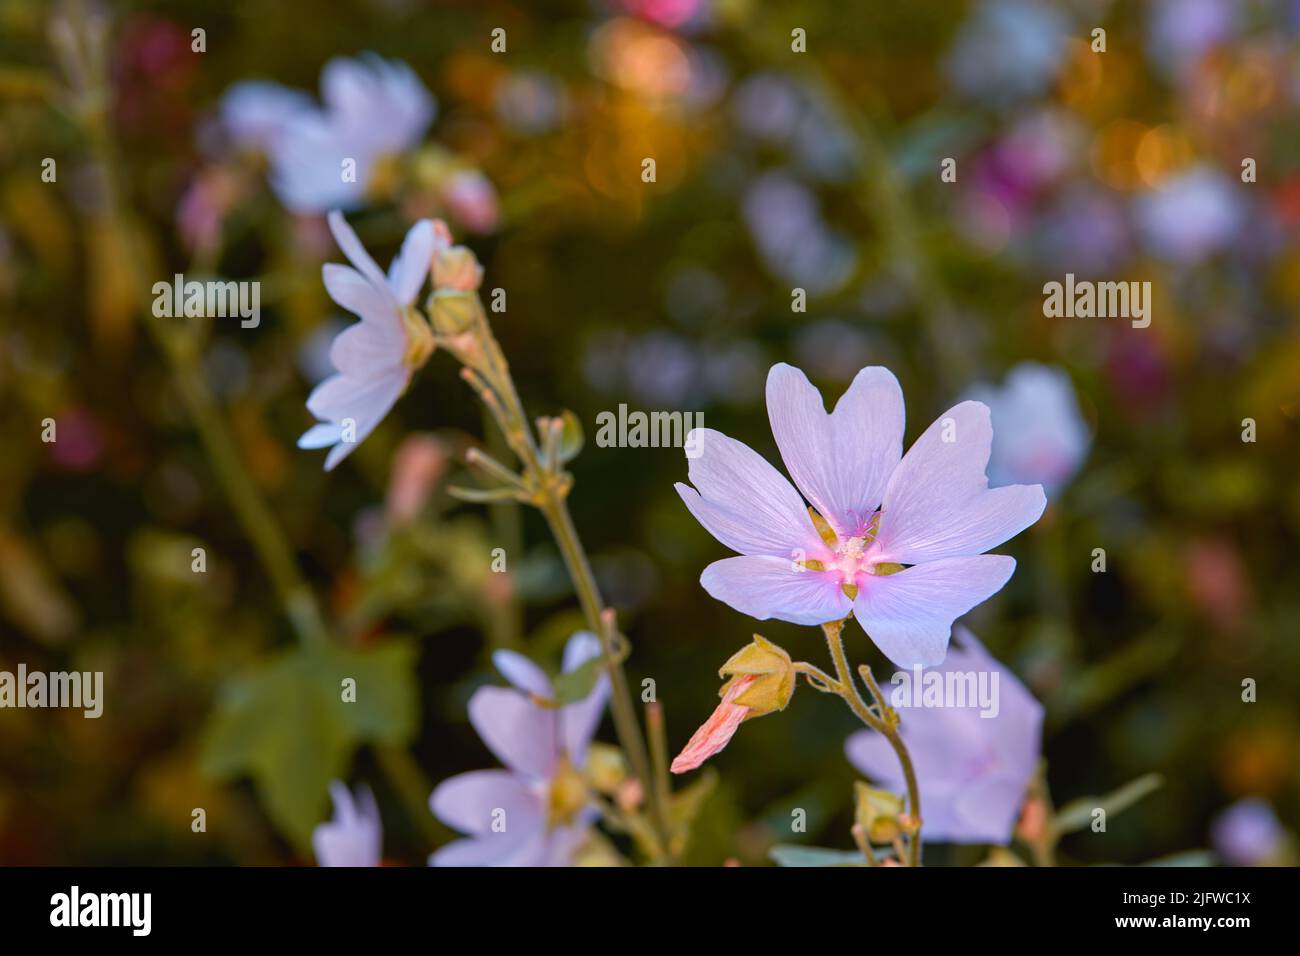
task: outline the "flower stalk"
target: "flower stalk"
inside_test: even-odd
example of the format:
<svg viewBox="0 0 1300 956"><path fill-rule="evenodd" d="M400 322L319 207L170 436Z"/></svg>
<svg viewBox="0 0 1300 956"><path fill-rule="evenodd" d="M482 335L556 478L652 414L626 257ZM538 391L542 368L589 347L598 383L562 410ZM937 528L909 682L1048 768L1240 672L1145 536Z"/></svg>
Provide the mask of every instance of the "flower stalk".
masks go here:
<svg viewBox="0 0 1300 956"><path fill-rule="evenodd" d="M496 339L477 293L473 293L465 324L439 335L439 344L465 364L461 376L473 388L493 416L508 447L518 458L522 468L518 474L478 450L471 450L466 460L541 512L561 554L589 629L600 637L605 667L612 684L611 707L616 734L633 772L645 789L650 819L660 847L667 847L666 784L656 784L648 749L636 713L622 662L626 640L618 632L613 611L606 607L567 503L573 477L564 469L563 422L558 418L539 418L535 435L513 380L507 360ZM438 324L436 292L430 310L435 329Z"/></svg>
<svg viewBox="0 0 1300 956"><path fill-rule="evenodd" d="M905 843L898 846L899 858L912 866L921 866L921 810L919 789L914 768L906 746L898 732L899 718L896 711L890 707L868 667L861 666L860 673L874 701L874 707L866 703L854 682L842 641L843 619L821 625L837 674L833 678L811 665L802 662L795 665L796 670L804 675L815 689L840 696L857 717L870 728L883 735L897 754L907 786L908 796L908 814L911 824Z"/></svg>

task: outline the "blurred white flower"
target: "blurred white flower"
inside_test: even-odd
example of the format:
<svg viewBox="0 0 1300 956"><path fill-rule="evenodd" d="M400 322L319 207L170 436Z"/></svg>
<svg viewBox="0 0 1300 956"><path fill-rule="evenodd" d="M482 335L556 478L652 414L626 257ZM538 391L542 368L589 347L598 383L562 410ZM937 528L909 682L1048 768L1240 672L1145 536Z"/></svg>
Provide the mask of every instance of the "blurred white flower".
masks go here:
<svg viewBox="0 0 1300 956"><path fill-rule="evenodd" d="M1261 866L1275 860L1284 848L1286 834L1269 804L1259 799L1247 799L1239 801L1220 813L1211 824L1211 836L1214 849L1224 862L1233 866Z"/></svg>
<svg viewBox="0 0 1300 956"><path fill-rule="evenodd" d="M1049 6L1018 0L992 0L982 4L973 17L962 27L948 61L948 71L956 87L967 95L996 103L1005 103L1045 93L1065 61L1064 49L1070 24L1062 13Z"/></svg>
<svg viewBox="0 0 1300 956"><path fill-rule="evenodd" d="M302 94L269 82L237 83L223 98L221 117L239 143L266 152L271 163L271 184L281 201L296 213L318 214L334 208L349 210L362 204L373 177L385 158L398 154L418 143L434 118L437 102L405 63L368 54L358 58L334 58L321 72L321 108Z"/></svg>
<svg viewBox="0 0 1300 956"><path fill-rule="evenodd" d="M382 828L377 806L372 792L366 787L358 788L356 799L343 783L334 780L328 788L334 805L334 816L332 820L318 825L313 832L312 843L318 865L325 867L376 867L380 864L382 848Z"/></svg>
<svg viewBox="0 0 1300 956"><path fill-rule="evenodd" d="M1077 472L1090 444L1091 437L1080 413L1075 393L1068 376L1061 369L1026 361L1013 368L1001 387L980 384L966 396L989 406L993 427L993 445L987 472L991 486L1014 484L1041 484L1050 498Z"/></svg>
<svg viewBox="0 0 1300 956"><path fill-rule="evenodd" d="M1243 220L1242 204L1226 176L1206 167L1197 167L1171 179L1136 201L1136 212L1139 229L1150 251L1159 258L1179 265L1192 265L1230 245L1237 236Z"/></svg>

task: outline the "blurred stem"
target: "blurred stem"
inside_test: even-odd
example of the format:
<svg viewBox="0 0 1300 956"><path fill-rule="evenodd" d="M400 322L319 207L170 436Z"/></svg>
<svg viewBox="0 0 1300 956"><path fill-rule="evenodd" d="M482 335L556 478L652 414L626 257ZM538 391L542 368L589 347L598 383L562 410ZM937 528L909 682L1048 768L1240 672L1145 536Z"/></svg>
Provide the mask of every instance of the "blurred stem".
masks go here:
<svg viewBox="0 0 1300 956"><path fill-rule="evenodd" d="M516 649L522 645L523 623L523 609L512 577L508 598L503 602L491 604L487 609L489 640L494 647ZM522 554L523 544L521 510L519 504L513 501L499 501L488 504L489 519L494 533L508 555ZM491 414L486 408L483 413L484 429L490 454L497 459L503 458L508 448L500 432L491 426Z"/></svg>
<svg viewBox="0 0 1300 956"><path fill-rule="evenodd" d="M879 716L869 707L861 696L853 677L843 645L842 632L844 621L827 622L822 625L837 676L831 687L848 705L864 724L882 734L889 742L898 757L907 786L909 812L917 828L909 833L907 849L908 866L921 866L920 805L919 788L909 753L897 730L897 716L883 699L874 680L868 676L867 681L880 712Z"/></svg>
<svg viewBox="0 0 1300 956"><path fill-rule="evenodd" d="M666 731L662 704L657 701L652 701L646 705L645 713L647 730L650 743L650 753L657 804L666 812L669 805L671 792ZM671 841L666 845L665 850L670 859L675 855Z"/></svg>
<svg viewBox="0 0 1300 956"><path fill-rule="evenodd" d="M568 508L567 497L573 481L560 462L541 453L505 357L493 333L479 299L474 318L480 351L461 357L472 370L468 381L483 380L488 387L481 396L498 421L504 439L522 463L525 480L533 491L532 502L543 515L565 563L589 629L599 637L612 688L610 704L617 737L635 775L645 788L651 821L661 847L668 846L667 815L652 773L649 755L616 643L619 639L613 611L605 605L587 555ZM550 420L544 427L559 427L559 420Z"/></svg>
<svg viewBox="0 0 1300 956"><path fill-rule="evenodd" d="M374 751L377 763L389 781L408 816L415 824L421 835L432 847L445 840L445 836L435 818L428 809L432 787L418 764L407 750L394 747L376 747Z"/></svg>
<svg viewBox="0 0 1300 956"><path fill-rule="evenodd" d="M143 310L146 327L168 362L173 379L208 456L239 521L268 573L282 608L302 644L317 644L326 640L326 630L316 599L298 570L297 562L273 515L244 466L207 383L196 351L177 328L170 327L150 309ZM73 87L77 98L75 113L85 131L93 157L102 171L105 190L105 211L117 225L115 231L127 248L123 260L131 272L130 283L145 300L149 289L140 234L122 198L117 154L107 120L108 89L105 77L87 74L88 87ZM74 16L81 6L73 4Z"/></svg>
<svg viewBox="0 0 1300 956"><path fill-rule="evenodd" d="M142 309L146 326L167 362L174 381L219 480L245 533L249 537L301 645L316 648L328 642L328 632L316 598L300 571L292 549L243 462L205 378L192 337L180 335L182 328L170 327L149 309ZM88 140L92 156L101 169L104 182L104 209L117 225L117 233L128 247L123 258L131 272L131 285L138 289L143 302L149 289L142 239L122 197L117 151L106 115L111 98L105 62L96 57L86 57L78 64L64 62L73 97L73 111ZM400 793L419 787L427 794L431 789L409 754L380 753L380 764L388 773L399 771L394 783ZM95 46L87 37L91 29L80 3L72 2L66 22L74 42L81 39L84 50ZM425 828L427 814L422 801L413 814L417 826ZM65 60L76 56L73 50L63 50Z"/></svg>

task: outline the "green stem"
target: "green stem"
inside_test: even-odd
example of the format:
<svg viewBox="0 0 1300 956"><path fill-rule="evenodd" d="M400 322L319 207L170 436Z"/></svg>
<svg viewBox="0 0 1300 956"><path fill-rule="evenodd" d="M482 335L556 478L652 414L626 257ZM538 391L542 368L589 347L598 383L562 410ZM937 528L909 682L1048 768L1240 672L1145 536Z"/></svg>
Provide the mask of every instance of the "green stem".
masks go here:
<svg viewBox="0 0 1300 956"><path fill-rule="evenodd" d="M919 826L921 819L919 788L910 756L883 701L876 701L881 707L882 717L877 717L861 696L854 681L843 645L842 636L843 621L834 621L822 625L835 668L839 694L864 724L885 736L898 757L907 786L909 813L919 828L908 837L908 861L911 866L921 866L921 842Z"/></svg>
<svg viewBox="0 0 1300 956"><path fill-rule="evenodd" d="M633 772L645 789L650 816L661 846L668 846L667 812L651 771L649 754L634 707L631 691L615 643L617 636L612 611L608 612L567 504L570 480L557 461L543 458L535 439L507 362L480 304L476 318L484 356L484 365L476 370L500 402L488 405L496 415L505 440L521 459L526 477L535 491L534 502L544 517L560 551L589 629L600 638L606 668L613 686L610 703L616 734Z"/></svg>

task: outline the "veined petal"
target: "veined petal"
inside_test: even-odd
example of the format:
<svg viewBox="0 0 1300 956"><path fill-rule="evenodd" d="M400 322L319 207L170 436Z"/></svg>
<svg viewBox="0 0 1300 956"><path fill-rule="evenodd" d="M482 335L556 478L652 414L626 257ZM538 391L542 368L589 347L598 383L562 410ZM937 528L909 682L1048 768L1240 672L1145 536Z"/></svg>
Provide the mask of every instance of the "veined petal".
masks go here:
<svg viewBox="0 0 1300 956"><path fill-rule="evenodd" d="M464 833L475 835L491 833L494 824L504 825L504 832L532 830L544 824L544 814L538 798L516 774L504 769L470 771L445 780L436 787L430 798L430 809L436 817L446 824Z"/></svg>
<svg viewBox="0 0 1300 956"><path fill-rule="evenodd" d="M742 556L724 559L710 564L701 575L701 584L710 595L739 611L761 620L772 618L802 625L816 625L847 617L853 605L835 578L824 572L808 570L795 571L791 559L768 556Z"/></svg>
<svg viewBox="0 0 1300 956"><path fill-rule="evenodd" d="M407 233L399 253L391 262L388 277L389 284L399 303L407 307L414 302L429 272L436 243L433 220L423 219L416 223Z"/></svg>
<svg viewBox="0 0 1300 956"><path fill-rule="evenodd" d="M1039 519L1047 501L1039 485L1013 485L990 490L985 472L989 457L992 434L988 408L981 403L968 401L955 406L933 423L909 450L890 479L884 495L879 531L873 550L894 563L916 564L941 558L980 554L1013 536Z"/></svg>
<svg viewBox="0 0 1300 956"><path fill-rule="evenodd" d="M843 538L857 535L881 503L887 481L901 459L904 424L903 394L894 374L882 367L864 367L828 416L821 395L800 370L783 363L773 366L767 379L767 406L773 433L788 471L800 491Z"/></svg>
<svg viewBox="0 0 1300 956"><path fill-rule="evenodd" d="M809 521L806 529L790 528L794 521L777 523L757 522L748 504L738 502L734 505L705 500L694 488L679 482L675 487L683 501L699 523L720 542L733 550L746 555L765 555L793 560L801 550L806 558L821 559L829 555L829 550L817 534L805 510L802 516Z"/></svg>
<svg viewBox="0 0 1300 956"><path fill-rule="evenodd" d="M806 548L820 540L798 492L769 462L747 446L712 429L693 429L687 439L687 446L700 449L699 456L688 459L689 480L705 503L712 506L705 514L733 540L754 543L762 547L757 553L789 555L793 550ZM736 513L741 514L750 531L744 535L736 524ZM691 502L680 485L678 491L695 514ZM713 533L713 528L701 516L700 521ZM725 544L730 542L715 533Z"/></svg>
<svg viewBox="0 0 1300 956"><path fill-rule="evenodd" d="M735 680L722 700L704 724L694 733L681 753L673 761L669 770L674 773L682 773L697 768L710 757L723 750L748 714L749 708L734 703L735 699L756 680L756 676L748 675Z"/></svg>
<svg viewBox="0 0 1300 956"><path fill-rule="evenodd" d="M883 576L859 575L859 591L852 605L855 616L872 640L894 664L902 668L936 665L943 661L955 619L990 597L1003 587L1015 569L1015 559L1002 555L979 555L970 557L948 558L917 565L892 575Z"/></svg>
<svg viewBox="0 0 1300 956"><path fill-rule="evenodd" d="M489 686L478 689L469 701L468 710L470 721L486 745L510 769L540 778L549 776L554 767L556 755L555 712L535 706L524 694L512 689Z"/></svg>

